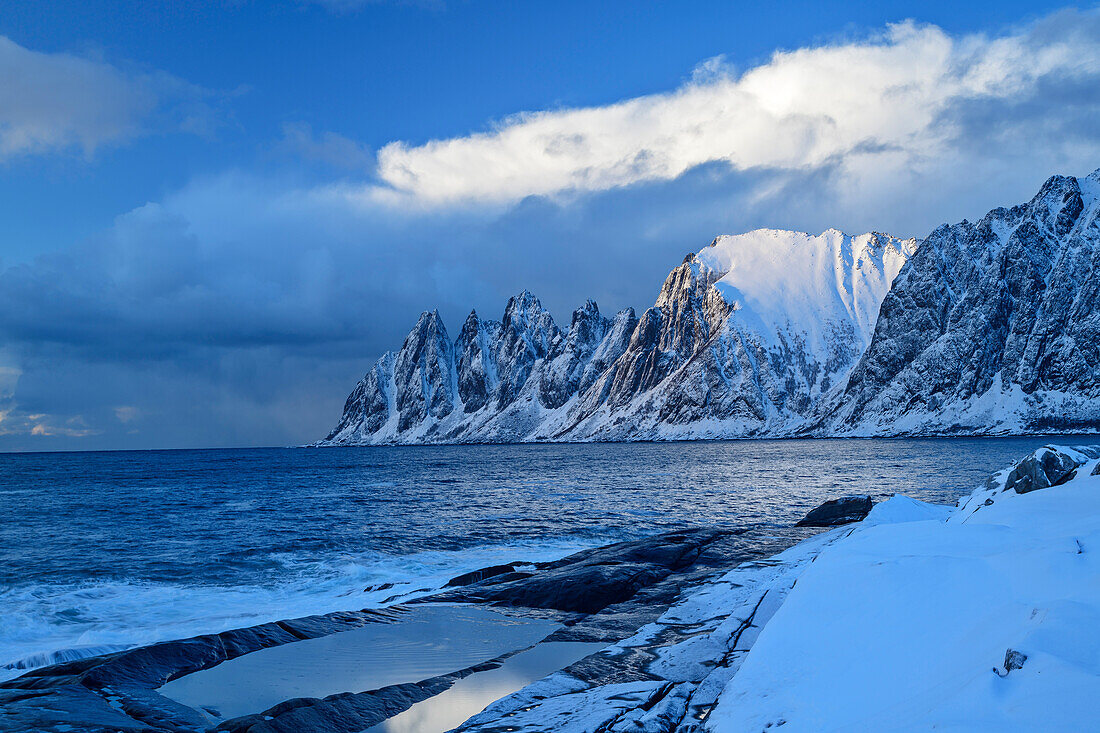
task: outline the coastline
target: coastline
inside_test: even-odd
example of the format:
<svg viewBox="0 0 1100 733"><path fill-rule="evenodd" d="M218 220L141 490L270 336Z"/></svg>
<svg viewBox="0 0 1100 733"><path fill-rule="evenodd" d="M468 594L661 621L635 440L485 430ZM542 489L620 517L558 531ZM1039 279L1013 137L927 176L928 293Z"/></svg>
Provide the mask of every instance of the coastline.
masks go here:
<svg viewBox="0 0 1100 733"><path fill-rule="evenodd" d="M66 725L69 731L134 730L207 730L214 726L235 731L362 730L444 690L469 674L500 666L510 654L450 673L381 690L345 693L321 700L294 700L237 720L212 721L209 714L187 707L156 692L165 683L265 649L356 630L372 624L388 623L426 603L447 603L490 607L512 615L553 620L563 626L543 641L611 644L630 636L659 617L688 588L692 588L742 562L768 557L819 531L813 528L792 527L733 530L689 529L583 551L555 561L535 565L533 573L513 571L388 608L326 614L276 622L142 647L40 668L0 684L0 730L44 730ZM579 597L575 593L578 582L590 591Z"/></svg>
<svg viewBox="0 0 1100 733"><path fill-rule="evenodd" d="M932 724L960 728L960 704L977 700L983 724L1034 730L1054 684L1068 685L1056 716L1063 726L1081 720L1080 695L1099 689L1100 669L1071 650L1100 643L1085 630L1100 628L1100 598L1088 578L1100 577L1090 552L1100 540L1100 453L1096 448L1042 448L996 474L953 508L896 496L875 505L863 521L822 531L812 528L690 529L607 546L530 567L499 566L453 579L450 589L389 608L302 618L165 643L36 670L0 685L0 730L137 731L197 731L214 729L239 733L414 730L383 725L386 720L428 720L443 694L508 671L514 661L562 643L587 654L549 675L489 688L502 693L456 729L460 731L720 731L786 726L791 730L814 730L821 722L874 720L878 730L909 730ZM372 689L290 699L252 714L228 718L182 704L158 691L167 681L195 675L251 654L348 633L414 618L421 608L483 608L516 619L557 625L546 638L446 673ZM990 700L1013 698L1013 720L1002 719ZM949 619L966 631L974 621L983 632L953 633ZM872 688L873 703L855 703ZM1029 689L1050 679L1039 697ZM1024 570L1004 577L1004 564Z"/></svg>

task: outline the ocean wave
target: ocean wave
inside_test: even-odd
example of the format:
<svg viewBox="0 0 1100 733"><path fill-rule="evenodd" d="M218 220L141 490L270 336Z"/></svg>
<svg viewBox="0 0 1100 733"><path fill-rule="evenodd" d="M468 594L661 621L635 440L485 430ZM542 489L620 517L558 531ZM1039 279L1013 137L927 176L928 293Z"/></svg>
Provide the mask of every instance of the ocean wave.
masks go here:
<svg viewBox="0 0 1100 733"><path fill-rule="evenodd" d="M19 583L0 589L0 680L12 678L34 668L152 643L313 614L378 607L430 593L456 575L501 562L540 562L555 559L599 543L592 538L567 538L483 546L453 551L427 551L405 555L364 554L360 555L337 554L324 557L299 556L292 553L270 555L270 561L281 568L274 582L234 585L208 585L201 582L202 568L196 568L194 583L170 583L129 580L88 581L80 583Z"/></svg>

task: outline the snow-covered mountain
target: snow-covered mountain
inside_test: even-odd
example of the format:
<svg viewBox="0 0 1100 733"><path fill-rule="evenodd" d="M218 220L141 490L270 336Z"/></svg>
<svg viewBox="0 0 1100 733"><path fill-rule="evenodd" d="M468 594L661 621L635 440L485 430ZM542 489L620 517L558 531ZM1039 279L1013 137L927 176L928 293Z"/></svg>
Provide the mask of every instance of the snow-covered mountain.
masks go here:
<svg viewBox="0 0 1100 733"><path fill-rule="evenodd" d="M510 299L500 321L484 320L472 311L453 343L437 311L423 313L399 351L382 356L349 396L340 422L323 444L560 440L615 440L756 435L801 424L824 394L839 385L867 346L879 304L917 242L871 233L852 238L832 229L818 236L794 232L761 230L740 235L720 237L670 272L654 305L638 318L631 308L606 319L592 300L574 312L569 328L562 331L533 295L525 291Z"/></svg>
<svg viewBox="0 0 1100 733"><path fill-rule="evenodd" d="M849 380L846 389L819 430L829 434L882 435L1063 432L1100 430L1100 169L1086 178L1052 177L1028 204L991 211L978 222L941 226L925 239L884 300L872 341Z"/></svg>
<svg viewBox="0 0 1100 733"><path fill-rule="evenodd" d="M921 243L873 233L851 237L832 229L818 235L767 229L718 238L670 272L653 306L638 316L629 308L607 319L592 300L574 312L568 329L561 329L533 295L524 291L510 299L500 321L484 320L472 311L453 342L437 312L424 313L398 352L383 355L349 395L340 423L320 445L395 443L628 440L818 435L981 434L1100 429L1100 173L1084 178L1053 177L1029 204L992 211L979 222L940 227Z"/></svg>

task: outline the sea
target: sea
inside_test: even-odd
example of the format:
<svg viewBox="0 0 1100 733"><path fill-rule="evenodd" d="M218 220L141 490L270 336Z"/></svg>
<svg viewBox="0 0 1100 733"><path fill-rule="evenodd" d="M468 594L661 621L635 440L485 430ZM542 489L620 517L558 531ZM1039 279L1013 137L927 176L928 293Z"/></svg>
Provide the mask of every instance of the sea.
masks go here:
<svg viewBox="0 0 1100 733"><path fill-rule="evenodd" d="M827 498L870 493L877 501L898 492L928 502L952 504L995 472L1047 442L1082 445L1099 439L1029 438L893 440L799 440L601 444L246 449L0 454L0 680L34 667L149 643L310 614L381 606L398 594L425 595L462 572L498 563L549 561L582 549L689 526L762 527L790 525Z"/></svg>

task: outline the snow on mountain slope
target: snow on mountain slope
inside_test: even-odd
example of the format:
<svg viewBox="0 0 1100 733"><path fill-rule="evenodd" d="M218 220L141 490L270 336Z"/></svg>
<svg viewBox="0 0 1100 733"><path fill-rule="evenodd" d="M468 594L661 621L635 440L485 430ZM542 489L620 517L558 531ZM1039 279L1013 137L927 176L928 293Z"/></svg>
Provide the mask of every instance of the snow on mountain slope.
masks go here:
<svg viewBox="0 0 1100 733"><path fill-rule="evenodd" d="M802 233L762 229L740 235L718 237L711 246L699 252L696 258L701 265L725 274L714 285L739 312L741 321L763 335L777 334L785 330L799 330L808 336L811 343L825 347L827 324L852 324L861 352L869 342L879 308L893 280L916 247L915 240L899 240L879 234L868 234L852 237L832 228L817 236Z"/></svg>
<svg viewBox="0 0 1100 733"><path fill-rule="evenodd" d="M916 242L874 233L851 237L831 229L818 236L798 232L760 230L741 235L720 237L670 273L654 306L644 313L630 345L614 370L605 375L606 391L585 395L564 418L548 422L537 438L605 440L742 437L789 432L799 427L825 394L842 383L869 340L873 316L903 262L915 250Z"/></svg>
<svg viewBox="0 0 1100 733"><path fill-rule="evenodd" d="M510 300L501 322L485 321L471 313L454 344L446 343L446 330L436 312L424 314L397 354L383 358L351 393L339 424L322 444L659 439L677 437L738 437L799 426L823 395L840 384L866 346L877 307L916 242L871 233L852 238L832 229L818 236L795 232L763 230L719 238L670 273L654 305L638 319L629 308L610 320L601 316L593 300L575 312L568 332L561 331L535 297L525 291Z"/></svg>

